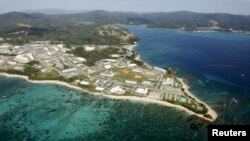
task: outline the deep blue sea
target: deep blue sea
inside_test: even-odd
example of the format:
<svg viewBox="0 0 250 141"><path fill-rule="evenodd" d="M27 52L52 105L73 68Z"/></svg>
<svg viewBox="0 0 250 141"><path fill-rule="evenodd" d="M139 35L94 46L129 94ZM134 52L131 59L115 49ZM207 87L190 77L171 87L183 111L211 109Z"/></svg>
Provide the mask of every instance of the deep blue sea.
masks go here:
<svg viewBox="0 0 250 141"><path fill-rule="evenodd" d="M56 141L142 141L206 141L206 130L207 122L175 109L151 104L126 101L113 101L99 96L95 96L61 86L49 84L31 84L24 80L13 78L0 77L0 141L15 141L26 140L31 141L35 140ZM123 26L139 37L140 41L135 49L141 56L143 60L152 65L163 67L171 67L177 69L177 74L184 78L187 83L191 86L191 91L201 99L213 107L219 113L219 118L215 124L250 124L250 36L238 33L232 33L210 32L202 33L184 32L179 30L157 29L152 29L141 26ZM234 97L237 101L232 100Z"/></svg>
<svg viewBox="0 0 250 141"><path fill-rule="evenodd" d="M205 76L208 79L225 83L231 84L242 85L240 86L250 87L250 36L242 33L234 33L212 32L204 32L200 33L194 32L186 32L181 30L159 29L155 29L147 28L143 26L126 26L129 30L137 35L140 39L139 45L135 50L141 54L142 59L150 64L157 66L164 67L168 66L179 69L187 73L192 73L196 74L198 73Z"/></svg>

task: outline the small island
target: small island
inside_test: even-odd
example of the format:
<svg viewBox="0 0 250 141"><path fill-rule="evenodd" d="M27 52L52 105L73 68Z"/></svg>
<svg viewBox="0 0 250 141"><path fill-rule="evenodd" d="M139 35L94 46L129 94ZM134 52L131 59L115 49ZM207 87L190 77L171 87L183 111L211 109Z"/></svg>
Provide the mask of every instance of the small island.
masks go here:
<svg viewBox="0 0 250 141"><path fill-rule="evenodd" d="M162 68L150 66L141 60L139 55L133 50L138 40L134 35L117 25L111 24L98 27L94 36L103 37L107 37L113 44L100 44L106 41L95 44L83 44L77 41L73 41L80 44L70 44L70 40L62 41L25 41L24 44L11 44L9 40L5 44L4 39L0 45L0 69L1 75L9 77L20 77L34 83L53 83L77 89L92 94L103 96L112 99L123 99L136 101L153 103L176 108L211 122L217 120L217 113L211 108L192 94L189 90L189 87L185 84L183 79L177 77L174 70L170 68ZM112 37L116 37L116 40L112 40Z"/></svg>

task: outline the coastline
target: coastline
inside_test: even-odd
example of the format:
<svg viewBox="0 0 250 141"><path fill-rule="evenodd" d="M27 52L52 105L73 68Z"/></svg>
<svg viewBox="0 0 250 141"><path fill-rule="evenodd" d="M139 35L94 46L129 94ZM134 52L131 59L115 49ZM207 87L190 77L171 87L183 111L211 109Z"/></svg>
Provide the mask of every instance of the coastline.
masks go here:
<svg viewBox="0 0 250 141"><path fill-rule="evenodd" d="M10 77L19 78L23 79L31 83L40 84L52 84L61 85L70 88L78 90L86 93L104 97L106 98L120 100L127 100L139 102L144 102L161 105L164 106L178 109L185 112L190 115L195 115L207 121L211 122L215 121L217 117L217 113L214 111L207 105L203 102L202 102L197 98L190 93L188 89L188 87L183 81L180 83L183 83L183 87L188 94L193 97L198 101L204 104L208 109L208 113L211 114L212 118L212 119L204 117L202 114L198 114L186 108L179 105L176 105L163 101L151 99L144 97L126 96L122 96L110 95L99 93L90 92L79 87L69 84L68 83L56 80L35 80L31 80L26 76L22 75L18 75L5 73L0 73L0 76ZM180 80L182 80L181 78Z"/></svg>
<svg viewBox="0 0 250 141"><path fill-rule="evenodd" d="M208 105L204 102L199 99L199 98L192 94L189 90L189 86L185 83L183 78L181 78L177 77L176 79L182 84L182 88L183 88L185 93L186 93L191 97L193 98L198 102L204 105L205 105L208 110L207 114L211 115L212 119L212 121L214 121L218 118L218 114ZM140 55L138 53L137 56L136 55L135 60L143 62L145 65L149 66L151 66L142 60ZM131 45L128 49L131 51L134 50L135 47L137 47L137 42L135 45Z"/></svg>
<svg viewBox="0 0 250 141"><path fill-rule="evenodd" d="M218 114L208 105L204 102L199 99L199 98L192 94L189 90L190 87L185 83L183 78L176 78L182 85L183 90L184 88L184 92L186 92L189 96L193 98L198 102L204 104L205 106L208 110L207 114L211 115L211 116L215 121L218 117Z"/></svg>
<svg viewBox="0 0 250 141"><path fill-rule="evenodd" d="M140 56L138 53L134 59L135 60L142 62L143 62L144 65L149 66L151 66L149 64L142 60L141 56ZM138 44L136 42L134 45L130 45L127 49L130 51L133 51L135 47L137 47Z"/></svg>
<svg viewBox="0 0 250 141"><path fill-rule="evenodd" d="M129 45L129 47L127 48L129 51L133 51L133 49L137 46L137 42L133 45Z"/></svg>

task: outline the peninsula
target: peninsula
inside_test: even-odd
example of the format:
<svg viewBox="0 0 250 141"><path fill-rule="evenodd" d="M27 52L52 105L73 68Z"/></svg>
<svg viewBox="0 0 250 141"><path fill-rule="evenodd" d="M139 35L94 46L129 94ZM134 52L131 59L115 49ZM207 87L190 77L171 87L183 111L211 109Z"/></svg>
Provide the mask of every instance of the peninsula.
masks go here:
<svg viewBox="0 0 250 141"><path fill-rule="evenodd" d="M132 34L117 25L109 24L98 28L97 33L99 37L106 36L116 36L122 43L109 45L91 44L83 44L85 45L73 44L69 45L62 41L58 42L50 41L33 41L20 45L5 43L3 38L0 48L0 67L1 75L9 77L20 77L34 83L52 83L62 85L80 90L92 94L103 96L112 99L123 99L136 101L153 103L179 109L188 113L188 114L195 115L205 120L213 122L217 119L217 113L211 108L192 94L189 90L189 87L184 83L183 79L177 77L174 70L170 68L165 69L151 66L141 61L139 55L132 50L136 45L137 38Z"/></svg>

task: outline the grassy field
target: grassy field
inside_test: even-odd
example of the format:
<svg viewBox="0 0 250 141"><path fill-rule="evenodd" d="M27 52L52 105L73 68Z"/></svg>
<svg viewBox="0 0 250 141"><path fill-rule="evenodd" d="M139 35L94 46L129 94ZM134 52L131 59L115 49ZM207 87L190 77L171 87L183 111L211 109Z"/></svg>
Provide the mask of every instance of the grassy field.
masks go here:
<svg viewBox="0 0 250 141"><path fill-rule="evenodd" d="M36 76L37 78L41 79L50 78L51 79L59 77L60 75L56 70L52 70L52 71L44 73L42 72L37 73Z"/></svg>
<svg viewBox="0 0 250 141"><path fill-rule="evenodd" d="M112 68L112 71L116 72L119 74L113 77L114 80L122 81L127 80L142 81L148 80L146 79L148 78L144 75L140 73L133 72L131 69L127 68L121 68L123 69L117 68Z"/></svg>
<svg viewBox="0 0 250 141"><path fill-rule="evenodd" d="M201 111L197 109L197 107L199 104L198 102L194 101L195 100L188 98L190 97L182 96L178 97L177 95L173 94L168 94L165 98L166 101L177 105L182 105L182 106L187 108L197 113L205 114L207 111L206 107L202 106L204 108ZM181 103L180 100L181 97L186 97L187 99L187 103Z"/></svg>
<svg viewBox="0 0 250 141"><path fill-rule="evenodd" d="M80 87L88 91L92 92L96 92L95 87L96 86L90 85L86 86L82 85L77 85Z"/></svg>

